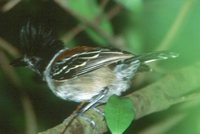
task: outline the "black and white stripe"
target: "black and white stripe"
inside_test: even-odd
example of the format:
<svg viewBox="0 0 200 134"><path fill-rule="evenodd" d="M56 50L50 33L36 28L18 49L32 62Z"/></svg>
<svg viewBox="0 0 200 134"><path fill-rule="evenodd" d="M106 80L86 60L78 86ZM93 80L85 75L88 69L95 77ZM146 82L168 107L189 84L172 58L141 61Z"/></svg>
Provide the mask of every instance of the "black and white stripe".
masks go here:
<svg viewBox="0 0 200 134"><path fill-rule="evenodd" d="M68 79L84 74L92 71L102 67L113 63L122 60L129 58L130 58L134 55L126 53L120 51L107 49L95 49L97 50L93 50L85 52L77 53L69 57L67 57L60 61L56 61L52 66L51 71L51 75L53 79L58 80L63 80Z"/></svg>

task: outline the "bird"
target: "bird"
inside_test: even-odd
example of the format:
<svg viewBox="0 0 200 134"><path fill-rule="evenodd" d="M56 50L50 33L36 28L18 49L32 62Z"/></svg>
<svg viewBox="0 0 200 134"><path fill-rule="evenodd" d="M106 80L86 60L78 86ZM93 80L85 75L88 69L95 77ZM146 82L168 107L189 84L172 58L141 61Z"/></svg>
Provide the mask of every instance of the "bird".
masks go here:
<svg viewBox="0 0 200 134"><path fill-rule="evenodd" d="M148 63L159 60L165 60L171 58L176 58L178 54L171 52L165 51L153 52L142 54L137 55L130 52L124 51L119 49L113 48L92 47L87 45L80 45L76 47L72 48L68 48L64 47L64 43L55 37L52 31L45 27L45 25L35 25L29 22L22 27L20 33L20 41L22 53L22 56L14 60L11 65L18 67L22 66L30 69L40 75L42 79L46 82L50 90L58 97L64 100L72 101L77 102L85 102L89 103L80 111L83 113L98 104L102 104L107 102L111 95L115 95L119 96L130 88L131 83L136 74L142 70L149 70Z"/></svg>

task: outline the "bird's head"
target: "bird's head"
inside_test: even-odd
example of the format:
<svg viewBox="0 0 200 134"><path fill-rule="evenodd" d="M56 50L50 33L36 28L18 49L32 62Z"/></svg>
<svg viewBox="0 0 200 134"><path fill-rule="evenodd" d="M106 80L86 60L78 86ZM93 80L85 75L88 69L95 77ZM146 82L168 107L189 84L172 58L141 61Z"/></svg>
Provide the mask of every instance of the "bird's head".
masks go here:
<svg viewBox="0 0 200 134"><path fill-rule="evenodd" d="M51 30L50 31L48 27L43 24L35 24L35 25L31 22L29 22L21 28L20 35L20 45L22 53L22 57L15 59L12 63L11 61L11 65L18 67L22 66L27 67L32 70L38 73L38 74L42 74L45 68L49 62L53 57L59 50L63 49L63 43L55 38L55 37Z"/></svg>

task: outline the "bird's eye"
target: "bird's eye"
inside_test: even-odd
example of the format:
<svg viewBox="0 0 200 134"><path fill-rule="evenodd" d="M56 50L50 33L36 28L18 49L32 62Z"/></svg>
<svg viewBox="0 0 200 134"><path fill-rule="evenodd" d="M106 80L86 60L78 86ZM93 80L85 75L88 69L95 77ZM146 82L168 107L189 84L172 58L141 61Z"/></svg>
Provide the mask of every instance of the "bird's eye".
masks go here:
<svg viewBox="0 0 200 134"><path fill-rule="evenodd" d="M36 57L31 57L30 60L33 64L37 64L40 60L40 58Z"/></svg>

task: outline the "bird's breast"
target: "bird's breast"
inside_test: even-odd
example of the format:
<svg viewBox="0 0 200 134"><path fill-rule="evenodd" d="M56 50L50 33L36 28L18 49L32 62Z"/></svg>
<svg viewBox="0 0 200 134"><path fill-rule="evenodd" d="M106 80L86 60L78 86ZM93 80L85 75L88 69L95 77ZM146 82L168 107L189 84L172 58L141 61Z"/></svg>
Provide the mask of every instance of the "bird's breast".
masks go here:
<svg viewBox="0 0 200 134"><path fill-rule="evenodd" d="M83 75L70 79L68 79L60 81L53 81L53 83L50 87L53 92L59 97L66 100L70 100L78 102L83 101L89 101L93 97L99 94L99 92L109 85L115 81L116 77L113 71L111 71L108 67L104 67Z"/></svg>

